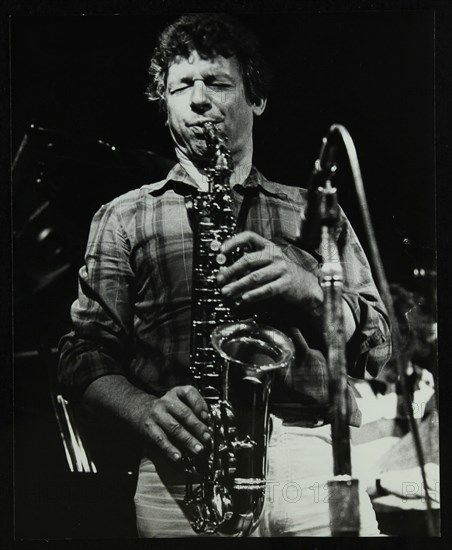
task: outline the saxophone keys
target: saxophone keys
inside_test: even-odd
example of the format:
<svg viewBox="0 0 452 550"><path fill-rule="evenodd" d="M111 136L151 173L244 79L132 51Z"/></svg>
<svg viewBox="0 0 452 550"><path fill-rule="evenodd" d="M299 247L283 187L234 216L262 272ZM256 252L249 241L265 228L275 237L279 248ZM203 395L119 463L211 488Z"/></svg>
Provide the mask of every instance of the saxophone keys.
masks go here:
<svg viewBox="0 0 452 550"><path fill-rule="evenodd" d="M227 469L228 475L232 476L236 473L237 467L237 461L234 452L230 451L229 450L228 457L228 462Z"/></svg>
<svg viewBox="0 0 452 550"><path fill-rule="evenodd" d="M234 441L233 444L234 449L239 449L237 450L244 449L252 449L252 448L257 446L257 442L251 439L251 438L248 433L245 438L243 440L239 441Z"/></svg>
<svg viewBox="0 0 452 550"><path fill-rule="evenodd" d="M226 263L226 257L223 253L219 253L218 255L217 253L216 260L217 264L222 266L223 265Z"/></svg>
<svg viewBox="0 0 452 550"><path fill-rule="evenodd" d="M217 240L212 240L210 244L210 249L215 252L219 251L221 247L221 242Z"/></svg>

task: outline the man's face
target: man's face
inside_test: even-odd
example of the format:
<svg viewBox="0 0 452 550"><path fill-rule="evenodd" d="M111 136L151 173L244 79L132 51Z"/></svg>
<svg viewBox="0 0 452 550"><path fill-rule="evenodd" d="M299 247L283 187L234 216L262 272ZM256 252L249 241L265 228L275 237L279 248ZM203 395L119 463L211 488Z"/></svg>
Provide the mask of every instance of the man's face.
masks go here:
<svg viewBox="0 0 452 550"><path fill-rule="evenodd" d="M202 128L204 122L211 121L228 136L228 145L233 156L239 157L252 141L253 114L261 114L265 106L265 101L258 105L251 104L247 99L238 61L235 57L226 58L219 56L212 59L202 59L197 51L193 51L188 58L178 57L169 68L165 95L168 117L168 125L178 153L195 162L206 156L206 144Z"/></svg>

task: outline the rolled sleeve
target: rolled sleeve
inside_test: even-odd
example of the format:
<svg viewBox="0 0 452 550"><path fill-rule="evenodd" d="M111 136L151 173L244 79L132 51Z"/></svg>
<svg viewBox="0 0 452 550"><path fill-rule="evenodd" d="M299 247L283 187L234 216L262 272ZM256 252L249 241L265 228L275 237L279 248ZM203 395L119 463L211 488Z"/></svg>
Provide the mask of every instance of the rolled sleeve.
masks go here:
<svg viewBox="0 0 452 550"><path fill-rule="evenodd" d="M59 347L60 352L58 378L62 391L73 398L78 397L91 382L100 377L109 374L126 374L126 363L131 359L133 313L132 311L133 273L130 266L130 244L118 212L112 202L100 209L94 217L91 226L85 259L86 264L79 272L79 287L78 298L73 304L71 309L72 331L61 339Z"/></svg>
<svg viewBox="0 0 452 550"><path fill-rule="evenodd" d="M352 227L341 210L342 220L338 226L336 238L341 247L341 255L340 259L344 277L343 298L349 306L355 320L356 328L354 333L346 345L346 355L349 374L357 378L363 378L366 371L373 376L377 375L389 359L391 355L391 342L389 321L386 310L373 280L370 267L368 261ZM283 249L287 257L318 277L323 259L320 248L309 253L290 244ZM306 325L302 328L306 331Z"/></svg>
<svg viewBox="0 0 452 550"><path fill-rule="evenodd" d="M344 216L345 223L342 237L345 241L341 257L344 275L344 281L343 298L349 305L356 323L356 329L349 341L346 349L348 368L350 375L357 378L363 378L366 371L373 376L377 375L389 359L391 355L391 334L388 314L379 294L373 279L368 261L353 229Z"/></svg>
<svg viewBox="0 0 452 550"><path fill-rule="evenodd" d="M391 344L389 324L386 319L386 312L381 310L379 306L373 301L369 301L354 293L346 291L343 294L343 298L349 305L354 315L357 328L354 334L349 341L346 348L348 368L350 374L356 378L363 378L366 371L374 377L379 373L391 356Z"/></svg>

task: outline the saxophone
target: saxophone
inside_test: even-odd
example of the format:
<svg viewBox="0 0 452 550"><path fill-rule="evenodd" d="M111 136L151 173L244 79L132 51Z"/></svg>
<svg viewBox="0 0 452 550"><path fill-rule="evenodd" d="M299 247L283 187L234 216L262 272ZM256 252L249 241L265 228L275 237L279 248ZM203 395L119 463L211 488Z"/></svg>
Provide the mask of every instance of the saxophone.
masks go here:
<svg viewBox="0 0 452 550"><path fill-rule="evenodd" d="M276 370L288 368L294 356L294 344L285 334L273 328L259 324L253 319L244 319L239 307L223 299L216 282L217 269L229 261L220 251L221 243L234 234L237 227L232 208L233 200L229 182L232 166L231 155L227 147L227 138L209 121L203 127L208 151L213 160L213 166L208 170L209 191L193 196L191 205L194 233L193 260L192 323L190 369L195 384L208 405L211 419L211 444L202 459L185 459L186 485L184 502L192 528L197 533L242 536L248 536L258 524L265 498L267 458L267 447L269 436L269 401L272 379Z"/></svg>

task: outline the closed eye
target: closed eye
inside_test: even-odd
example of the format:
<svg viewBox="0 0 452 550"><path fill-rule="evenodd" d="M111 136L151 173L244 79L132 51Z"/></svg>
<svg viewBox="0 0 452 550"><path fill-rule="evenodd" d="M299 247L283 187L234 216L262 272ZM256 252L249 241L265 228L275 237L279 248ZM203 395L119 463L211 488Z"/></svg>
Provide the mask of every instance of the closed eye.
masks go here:
<svg viewBox="0 0 452 550"><path fill-rule="evenodd" d="M191 84L182 84L175 87L170 90L169 91L170 95L172 95L176 93L181 92L187 89L193 85Z"/></svg>
<svg viewBox="0 0 452 550"><path fill-rule="evenodd" d="M235 85L226 81L214 80L206 79L204 82L205 86L211 89L232 89ZM175 85L169 90L170 95L182 92L192 87L194 82L182 82Z"/></svg>
<svg viewBox="0 0 452 550"><path fill-rule="evenodd" d="M223 82L213 82L208 84L209 87L218 88L230 88L233 86L229 83Z"/></svg>
<svg viewBox="0 0 452 550"><path fill-rule="evenodd" d="M212 88L226 88L231 87L234 85L227 79L222 78L217 75L213 75L211 76L207 75L204 80L205 85Z"/></svg>

